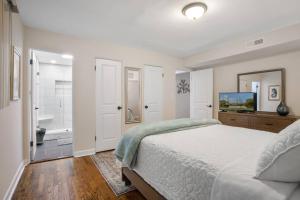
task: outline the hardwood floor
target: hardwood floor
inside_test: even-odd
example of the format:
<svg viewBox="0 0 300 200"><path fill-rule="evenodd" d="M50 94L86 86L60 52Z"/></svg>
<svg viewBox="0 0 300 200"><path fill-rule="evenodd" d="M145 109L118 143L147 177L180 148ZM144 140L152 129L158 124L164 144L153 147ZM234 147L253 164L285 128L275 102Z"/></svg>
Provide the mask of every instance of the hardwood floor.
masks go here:
<svg viewBox="0 0 300 200"><path fill-rule="evenodd" d="M35 199L40 199L44 200L51 199L67 200L69 199L92 200L113 200L117 199L122 200L144 200L145 198L137 191L133 191L123 195L116 197L103 178L94 164L90 157L82 157L80 158L70 158L46 162L33 164L26 167L12 199L22 199L26 200Z"/></svg>

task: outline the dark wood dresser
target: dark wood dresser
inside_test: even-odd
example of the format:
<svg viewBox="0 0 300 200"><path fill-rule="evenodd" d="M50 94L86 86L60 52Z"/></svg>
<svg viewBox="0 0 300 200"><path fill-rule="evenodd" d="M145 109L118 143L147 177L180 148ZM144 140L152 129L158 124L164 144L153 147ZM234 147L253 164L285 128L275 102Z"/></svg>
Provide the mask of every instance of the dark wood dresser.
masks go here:
<svg viewBox="0 0 300 200"><path fill-rule="evenodd" d="M299 117L288 115L290 116L285 116L285 117L277 115L277 113L259 113L261 112L253 113L248 113L226 112L219 112L218 115L218 119L225 125L248 128L253 129L267 131L277 133L279 132L300 118Z"/></svg>

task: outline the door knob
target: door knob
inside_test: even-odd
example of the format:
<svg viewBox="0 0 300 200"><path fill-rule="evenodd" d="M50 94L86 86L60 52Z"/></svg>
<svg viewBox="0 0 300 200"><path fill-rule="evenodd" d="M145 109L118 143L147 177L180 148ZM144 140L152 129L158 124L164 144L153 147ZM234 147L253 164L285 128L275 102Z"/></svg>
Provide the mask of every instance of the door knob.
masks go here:
<svg viewBox="0 0 300 200"><path fill-rule="evenodd" d="M211 105L207 105L207 107L211 108L213 106Z"/></svg>
<svg viewBox="0 0 300 200"><path fill-rule="evenodd" d="M148 107L149 106L145 105L145 109L148 109Z"/></svg>
<svg viewBox="0 0 300 200"><path fill-rule="evenodd" d="M120 106L118 106L117 109L120 110L123 108Z"/></svg>

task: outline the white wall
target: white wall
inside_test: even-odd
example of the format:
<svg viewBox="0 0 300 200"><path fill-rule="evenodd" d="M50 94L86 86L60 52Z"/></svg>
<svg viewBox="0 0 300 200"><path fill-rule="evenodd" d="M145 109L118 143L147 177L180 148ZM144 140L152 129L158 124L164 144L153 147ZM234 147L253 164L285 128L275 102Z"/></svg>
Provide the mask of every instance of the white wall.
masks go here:
<svg viewBox="0 0 300 200"><path fill-rule="evenodd" d="M177 91L177 87L176 89L176 118L189 118L190 116L190 92L184 94L182 93L178 94ZM176 86L181 80L185 80L189 85L190 83L190 74L188 71L187 73L183 73L179 74L176 75Z"/></svg>
<svg viewBox="0 0 300 200"><path fill-rule="evenodd" d="M184 66L187 67L195 67L193 68L206 67L219 66L223 64L228 64L240 62L247 60L253 60L258 58L262 58L286 52L295 50L300 48L300 23L290 26L281 28L264 33L260 33L255 35L233 39L210 48L191 56L184 59ZM254 45L254 41L258 39L263 39L263 43L259 45Z"/></svg>
<svg viewBox="0 0 300 200"><path fill-rule="evenodd" d="M0 136L1 134L0 144L0 199L3 199L11 184L16 173L23 162L23 139L22 116L22 106L23 100L21 99L18 101L10 102L10 105L1 110L0 111ZM13 37L12 39L13 45L22 48L23 46L23 26L18 15L13 14L12 22L13 26ZM22 71L24 69L22 66Z"/></svg>
<svg viewBox="0 0 300 200"><path fill-rule="evenodd" d="M164 75L164 109L163 111L164 119L170 119L175 118L175 87L175 69L182 67L182 59L177 58L159 53L142 49L132 48L112 44L107 42L84 39L49 32L26 27L25 30L25 46L26 52L30 48L58 53L68 53L74 55L73 65L74 107L74 142L75 152L78 151L90 149L94 149L95 145L95 141L94 139L96 130L95 111L95 74L94 67L96 58L103 58L123 61L122 62L122 66L141 67L145 64L163 67ZM125 113L123 113L123 123L125 128ZM25 80L26 86L26 90L28 90L27 80ZM27 123L28 125L28 117L26 117ZM26 127L26 131L28 132L28 127ZM28 151L26 155L30 155Z"/></svg>
<svg viewBox="0 0 300 200"><path fill-rule="evenodd" d="M237 74L242 73L257 71L272 69L282 68L286 68L286 102L290 109L290 114L292 114L300 116L300 95L299 90L300 80L299 76L300 72L300 51L293 52L264 58L227 65L220 65L214 67L214 103L215 117L217 117L218 110L219 106L219 100L218 98L219 92L230 92L237 91Z"/></svg>
<svg viewBox="0 0 300 200"><path fill-rule="evenodd" d="M215 117L217 116L219 100L218 99L219 92L232 92L237 91L237 74L242 73L271 69L284 68L286 69L286 103L290 108L291 114L300 115L300 94L297 87L300 85L300 81L299 77L300 71L300 24L296 24L268 32L231 40L191 56L184 59L184 67L193 67L194 69L205 68L214 68L214 103ZM258 45L253 45L253 41L257 39L263 39L265 43Z"/></svg>

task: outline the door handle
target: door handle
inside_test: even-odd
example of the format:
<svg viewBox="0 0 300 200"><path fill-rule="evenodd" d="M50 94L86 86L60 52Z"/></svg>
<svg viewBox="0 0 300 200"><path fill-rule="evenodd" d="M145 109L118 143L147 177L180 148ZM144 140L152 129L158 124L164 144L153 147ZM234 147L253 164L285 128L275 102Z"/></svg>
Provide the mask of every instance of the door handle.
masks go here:
<svg viewBox="0 0 300 200"><path fill-rule="evenodd" d="M120 110L123 108L120 106L118 106L117 109Z"/></svg>
<svg viewBox="0 0 300 200"><path fill-rule="evenodd" d="M37 107L35 107L34 110L39 110L39 108Z"/></svg>
<svg viewBox="0 0 300 200"><path fill-rule="evenodd" d="M148 107L149 106L145 105L145 109L148 109Z"/></svg>
<svg viewBox="0 0 300 200"><path fill-rule="evenodd" d="M211 105L207 105L207 107L211 108L213 106Z"/></svg>

